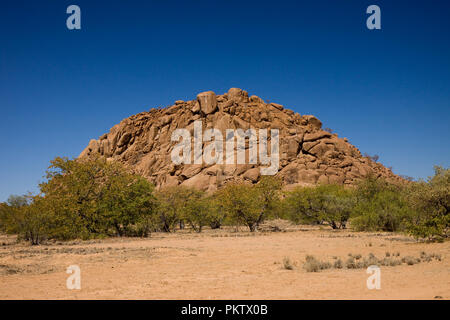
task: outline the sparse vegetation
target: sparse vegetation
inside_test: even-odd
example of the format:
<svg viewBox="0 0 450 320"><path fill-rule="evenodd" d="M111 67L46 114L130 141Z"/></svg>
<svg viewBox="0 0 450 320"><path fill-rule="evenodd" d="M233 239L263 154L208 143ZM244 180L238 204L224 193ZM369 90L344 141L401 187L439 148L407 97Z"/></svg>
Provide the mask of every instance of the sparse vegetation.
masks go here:
<svg viewBox="0 0 450 320"><path fill-rule="evenodd" d="M288 217L295 222L322 224L327 223L334 229L342 229L346 228L347 222L350 216L354 203L353 191L345 188L343 186L328 184L330 185L322 185L315 187L304 187L298 188L288 194L285 200L285 206Z"/></svg>
<svg viewBox="0 0 450 320"><path fill-rule="evenodd" d="M333 268L338 269L342 269L343 267L343 263L341 259L339 258L334 262L333 267Z"/></svg>
<svg viewBox="0 0 450 320"><path fill-rule="evenodd" d="M282 183L279 178L263 176L257 184L243 183L231 183L211 194L180 186L165 188L156 191L146 179L128 172L119 162L109 162L102 158L90 160L69 160L65 158L55 158L47 172L47 181L41 184L39 196L11 196L6 203L0 203L0 231L18 235L36 245L47 239L57 239L61 240L99 238L111 236L147 236L154 231L172 232L186 227L195 232L201 232L207 226L213 229L226 225L239 226L245 225L250 232L255 232L267 220L284 218L294 223L314 224L338 230L347 228L349 224L354 231L367 231L405 232L419 239L442 241L449 236L450 170L436 167L434 176L425 181L394 184L370 175L353 188L330 184L325 184L314 187L299 187L289 192L281 193ZM283 229L269 224L266 226L272 231L279 231ZM390 252L386 252L386 258L397 256ZM362 257L354 254L353 259L359 261ZM366 246L373 246L371 241Z"/></svg>
<svg viewBox="0 0 450 320"><path fill-rule="evenodd" d="M402 187L397 185L393 185L383 180L377 179L374 177L370 176L358 184L356 190L356 204L352 211L352 218L351 223L353 228L358 231L388 231L390 232L403 230L404 222L408 215L406 203L402 194Z"/></svg>
<svg viewBox="0 0 450 320"><path fill-rule="evenodd" d="M435 167L435 175L429 178L427 182L423 181L413 184L408 188L406 197L408 201L408 205L411 211L411 218L407 221L406 226L407 232L417 238L424 238L430 240L437 240L442 241L450 235L450 169L445 169L441 167Z"/></svg>
<svg viewBox="0 0 450 320"><path fill-rule="evenodd" d="M311 255L307 255L305 259L305 263L303 264L303 268L308 272L318 272L321 270L329 269L333 266L330 262L326 262L318 260L318 259Z"/></svg>
<svg viewBox="0 0 450 320"><path fill-rule="evenodd" d="M29 196L27 203L17 206L13 203L3 206L0 214L4 230L9 233L16 233L33 244L38 244L43 240L50 238L65 240L77 238L85 239L99 237L118 235L131 235L133 226L137 225L145 218L153 214L154 206L153 186L145 179L139 176L128 173L119 163L108 162L104 159L96 159L91 161L71 160L64 158L57 158L52 161L47 174L47 181L40 185L41 194L33 197Z"/></svg>
<svg viewBox="0 0 450 320"><path fill-rule="evenodd" d="M373 161L373 162L377 162L379 159L379 155L376 154L372 156L366 153L365 152L363 156Z"/></svg>
<svg viewBox="0 0 450 320"><path fill-rule="evenodd" d="M294 269L294 265L290 259L289 257L285 257L283 260L283 268L287 270L292 270Z"/></svg>
<svg viewBox="0 0 450 320"><path fill-rule="evenodd" d="M344 263L339 257L333 257L335 263L331 263L326 261L321 261L311 255L307 255L303 266L306 272L320 272L318 271L332 268L337 269L359 269L366 268L372 265L395 267L402 264L413 265L422 262L430 262L434 259L437 261L441 261L441 255L433 253L434 254L428 254L421 252L420 257L406 256L400 259L400 253L396 254L397 258L394 257L394 255L385 257L379 260L373 253L369 253L366 258L361 255L349 253L347 258Z"/></svg>

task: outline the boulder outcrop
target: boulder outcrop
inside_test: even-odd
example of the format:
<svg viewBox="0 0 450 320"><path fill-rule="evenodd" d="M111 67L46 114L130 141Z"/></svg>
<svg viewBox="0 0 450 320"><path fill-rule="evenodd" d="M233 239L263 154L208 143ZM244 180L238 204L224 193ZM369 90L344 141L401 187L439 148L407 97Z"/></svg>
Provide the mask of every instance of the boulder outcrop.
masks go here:
<svg viewBox="0 0 450 320"><path fill-rule="evenodd" d="M199 93L196 99L189 101L177 100L173 105L166 108L154 108L149 111L137 114L123 120L98 139L91 140L79 157L104 156L109 160L122 162L136 173L145 177L155 184L157 188L181 184L209 191L213 191L227 183L234 181L252 183L257 183L261 177L257 164L227 164L223 163L209 164L174 164L171 158L171 153L177 142L171 141L172 133L177 129L187 129L193 135L195 121L201 121L204 130L216 128L225 136L226 129L279 129L279 169L276 175L280 177L287 188L299 185L312 185L320 183L334 183L348 185L354 184L360 179L370 174L396 183L403 180L381 164L361 155L360 151L345 138L341 138L336 134L322 130L322 122L312 115L301 115L277 103L267 103L256 95L249 96L246 91L232 87L226 94L218 95L211 91Z"/></svg>

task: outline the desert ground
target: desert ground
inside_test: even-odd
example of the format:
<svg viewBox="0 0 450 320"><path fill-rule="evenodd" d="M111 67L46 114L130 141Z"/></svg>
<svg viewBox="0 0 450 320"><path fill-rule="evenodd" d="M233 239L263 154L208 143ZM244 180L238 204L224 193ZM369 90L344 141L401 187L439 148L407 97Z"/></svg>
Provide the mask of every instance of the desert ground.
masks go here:
<svg viewBox="0 0 450 320"><path fill-rule="evenodd" d="M86 241L52 242L37 246L31 246L24 242L17 242L14 236L0 235L0 299L450 299L450 243L428 243L420 242L401 234L379 233L362 233L345 230L332 230L326 227L293 226L280 232L263 231L252 233L241 230L237 232L232 228L217 230L206 230L199 234L184 230L169 234L154 233L148 238L116 238ZM355 269L329 269L318 272L307 272L303 267L306 255L313 255L319 259L332 262L338 257L345 261L349 254L366 256L371 253L378 257L384 257L387 252L408 256L419 257L422 251L441 255L441 260L424 261L413 265L381 266L381 289L368 290L366 281L369 276L365 268ZM78 265L81 270L81 290L70 290L66 288L67 268L71 265ZM285 269L283 261L287 256L292 262L292 270Z"/></svg>

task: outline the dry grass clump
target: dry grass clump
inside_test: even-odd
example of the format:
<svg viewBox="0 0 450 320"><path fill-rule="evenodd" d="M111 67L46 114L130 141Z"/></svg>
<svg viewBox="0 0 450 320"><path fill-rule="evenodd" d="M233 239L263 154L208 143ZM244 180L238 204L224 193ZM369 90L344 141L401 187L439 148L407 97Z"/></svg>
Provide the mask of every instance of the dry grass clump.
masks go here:
<svg viewBox="0 0 450 320"><path fill-rule="evenodd" d="M350 257L346 260L345 265L345 267L348 269L354 269L358 268L357 262L356 261L354 257Z"/></svg>
<svg viewBox="0 0 450 320"><path fill-rule="evenodd" d="M283 260L283 268L287 270L292 270L294 269L294 265L291 261L289 257L285 257Z"/></svg>
<svg viewBox="0 0 450 320"><path fill-rule="evenodd" d="M442 260L441 255L439 254L434 253L428 254L426 252L422 251L420 255L420 257L423 261L427 262L431 262L434 259L440 261Z"/></svg>
<svg viewBox="0 0 450 320"><path fill-rule="evenodd" d="M338 269L342 269L344 266L342 260L339 258L334 262L333 267L333 268Z"/></svg>
<svg viewBox="0 0 450 320"><path fill-rule="evenodd" d="M401 263L404 263L408 265L413 265L422 261L421 260L420 258L415 258L411 256L405 256L407 257L403 257L401 261L403 262Z"/></svg>
<svg viewBox="0 0 450 320"><path fill-rule="evenodd" d="M46 266L39 264L16 265L14 264L0 264L0 275L4 275L25 274L47 274L55 271L55 268L52 266Z"/></svg>
<svg viewBox="0 0 450 320"><path fill-rule="evenodd" d="M396 259L392 257L385 257L385 258L379 261L380 265L385 266L395 266L403 264L401 263L403 262L399 259Z"/></svg>
<svg viewBox="0 0 450 320"><path fill-rule="evenodd" d="M333 265L329 262L320 261L313 256L311 255L307 255L305 259L305 263L303 264L303 268L308 272L319 272L320 270L329 269L333 267Z"/></svg>
<svg viewBox="0 0 450 320"><path fill-rule="evenodd" d="M378 259L373 253L369 253L367 257L364 257L360 254L355 254L349 253L347 258L344 263L338 256L333 256L334 263L325 262L317 259L311 255L307 255L303 267L308 272L318 272L321 270L333 268L336 269L359 269L366 268L372 265L385 266L389 266L394 267L402 264L413 265L422 262L429 262L433 260L441 261L442 259L440 254L433 253L429 254L422 252L419 258L411 256L407 256L400 258L400 252L390 253L392 252L385 252L385 257Z"/></svg>
<svg viewBox="0 0 450 320"><path fill-rule="evenodd" d="M379 261L372 252L366 257L362 258L362 256L360 255L349 255L349 257L346 262L345 265L347 269L355 269L366 268L371 265L377 265Z"/></svg>

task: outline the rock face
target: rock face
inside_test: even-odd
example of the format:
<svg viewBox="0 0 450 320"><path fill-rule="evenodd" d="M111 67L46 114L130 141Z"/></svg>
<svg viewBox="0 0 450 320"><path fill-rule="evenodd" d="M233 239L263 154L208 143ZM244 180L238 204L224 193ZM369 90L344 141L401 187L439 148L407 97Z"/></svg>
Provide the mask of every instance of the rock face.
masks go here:
<svg viewBox="0 0 450 320"><path fill-rule="evenodd" d="M261 177L258 167L260 163L254 164L176 164L172 161L171 152L178 142L170 140L175 129L187 129L192 134L194 130L194 121L201 121L203 130L216 128L225 136L225 129L279 129L279 169L276 175L281 178L287 189L299 185L312 185L320 183L354 184L357 180L370 174L383 177L392 182L400 182L402 179L380 164L362 156L359 150L348 142L346 138L340 138L335 134L322 130L322 123L312 115L301 115L292 111L277 103L266 103L260 98L253 95L249 97L246 91L232 87L227 94L217 95L211 91L198 94L196 100L188 101L177 100L174 105L166 108L152 109L148 112L143 112L123 120L97 140L91 140L85 150L80 154L79 158L92 157L100 155L110 160L119 161L131 168L134 172L147 178L159 188L168 186L183 185L209 191L213 191L232 181L257 183Z"/></svg>

